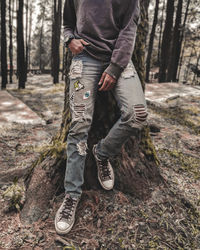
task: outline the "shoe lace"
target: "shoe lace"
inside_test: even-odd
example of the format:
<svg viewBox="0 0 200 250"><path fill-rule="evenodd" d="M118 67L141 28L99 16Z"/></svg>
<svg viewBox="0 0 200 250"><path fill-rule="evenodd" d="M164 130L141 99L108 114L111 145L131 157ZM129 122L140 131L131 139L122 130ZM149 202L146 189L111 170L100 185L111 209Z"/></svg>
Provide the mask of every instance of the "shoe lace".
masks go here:
<svg viewBox="0 0 200 250"><path fill-rule="evenodd" d="M66 197L65 198L62 211L60 212L61 216L61 219L68 219L72 216L72 212L74 208L76 201L76 199L73 199L73 198L69 196L68 198L68 196Z"/></svg>
<svg viewBox="0 0 200 250"><path fill-rule="evenodd" d="M108 166L108 160L106 159L107 160L103 160L99 161L100 171L101 169L101 175L104 180L110 180L111 178L111 172Z"/></svg>

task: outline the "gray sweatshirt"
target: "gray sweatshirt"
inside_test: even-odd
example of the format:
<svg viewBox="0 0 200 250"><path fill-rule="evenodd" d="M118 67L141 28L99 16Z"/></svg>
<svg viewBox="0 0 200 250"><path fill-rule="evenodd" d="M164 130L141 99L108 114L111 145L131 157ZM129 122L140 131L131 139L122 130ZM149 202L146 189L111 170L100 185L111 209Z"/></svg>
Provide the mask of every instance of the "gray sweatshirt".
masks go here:
<svg viewBox="0 0 200 250"><path fill-rule="evenodd" d="M64 35L64 40L66 41L71 38L83 39L91 45L85 46L84 50L93 57L100 61L107 62L109 65L105 71L110 75L116 79L118 79L121 73L128 64L131 58L133 51L135 42L137 26L139 17L139 0L65 0L63 17Z"/></svg>

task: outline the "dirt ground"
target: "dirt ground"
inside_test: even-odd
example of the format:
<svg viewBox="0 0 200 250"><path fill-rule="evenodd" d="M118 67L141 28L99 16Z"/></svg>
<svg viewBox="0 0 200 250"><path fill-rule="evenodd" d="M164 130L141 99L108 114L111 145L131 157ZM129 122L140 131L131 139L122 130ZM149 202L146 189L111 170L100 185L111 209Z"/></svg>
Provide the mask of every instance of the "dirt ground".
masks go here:
<svg viewBox="0 0 200 250"><path fill-rule="evenodd" d="M64 83L53 86L50 77L45 75L28 77L27 89L18 91L16 85L9 85L9 93L21 100L44 120L46 124L21 124L15 123L0 126L0 176L0 234L0 249L22 249L26 250L33 249L37 250L44 249L141 249L191 249L196 250L200 249L200 136L200 95L177 96L169 99L162 105L156 104L152 101L148 101L149 117L152 138L160 160L160 170L166 184L153 191L150 199L144 202L138 200L117 190L106 192L102 190L84 192L78 208L75 225L70 233L63 237L56 235L54 228L54 216L63 199L63 194L53 199L44 217L39 221L30 225L22 225L17 210L9 211L9 197L14 192L19 192L19 199L23 202L24 198L23 182L13 181L13 172L22 175L22 170L25 174L33 162L39 157L41 148L46 146L59 128L63 109L64 89ZM9 172L9 176L5 174Z"/></svg>

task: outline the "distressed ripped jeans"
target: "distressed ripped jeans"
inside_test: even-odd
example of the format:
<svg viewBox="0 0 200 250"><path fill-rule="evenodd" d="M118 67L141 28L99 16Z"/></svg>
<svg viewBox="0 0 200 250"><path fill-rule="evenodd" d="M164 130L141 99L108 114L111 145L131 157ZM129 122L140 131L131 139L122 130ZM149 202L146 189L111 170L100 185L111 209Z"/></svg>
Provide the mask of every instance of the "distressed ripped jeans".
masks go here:
<svg viewBox="0 0 200 250"><path fill-rule="evenodd" d="M100 61L93 58L85 52L83 52L73 57L69 75L70 79L70 106L72 121L67 140L67 163L64 183L65 191L72 196L80 196L82 192L81 187L84 181L84 169L86 156L88 132L91 126L95 101L98 89L98 84L102 74L108 65ZM130 62L127 67L122 73L116 85L112 90L121 112L121 117L112 128L106 137L99 142L97 146L97 154L100 159L103 159L115 156L119 153L122 145L130 136L134 134L135 130L140 129L147 124L146 118L148 114L147 112L145 99L141 84L132 62Z"/></svg>

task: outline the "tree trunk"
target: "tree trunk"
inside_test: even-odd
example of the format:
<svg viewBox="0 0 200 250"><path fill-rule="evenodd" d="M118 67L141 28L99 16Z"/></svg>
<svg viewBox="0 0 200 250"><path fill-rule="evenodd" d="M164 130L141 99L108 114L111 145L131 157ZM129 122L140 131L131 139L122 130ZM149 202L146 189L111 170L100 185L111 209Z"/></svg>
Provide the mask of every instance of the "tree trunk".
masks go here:
<svg viewBox="0 0 200 250"><path fill-rule="evenodd" d="M189 71L190 71L189 64L190 66L191 61L194 51L194 45L193 43L193 48L192 46L189 58L187 65L187 68L185 69L184 78L184 82L186 82L187 83Z"/></svg>
<svg viewBox="0 0 200 250"><path fill-rule="evenodd" d="M146 47L146 43L148 32L148 9L150 1L146 0L140 0L141 16L141 21L138 27L136 41L134 52L132 58L132 60L136 69L142 84L143 90L145 89L145 57Z"/></svg>
<svg viewBox="0 0 200 250"><path fill-rule="evenodd" d="M26 68L25 61L24 42L24 33L23 18L24 0L20 0L18 3L17 18L17 65L18 71L17 69L18 75L18 80L19 78L18 87L19 89L23 89L25 88L26 76Z"/></svg>
<svg viewBox="0 0 200 250"><path fill-rule="evenodd" d="M52 139L51 145L45 151L34 165L30 174L26 179L26 184L28 188L26 194L27 199L21 213L21 218L23 222L32 222L40 218L49 206L49 202L55 195L64 190L63 185L64 174L66 166L66 142L71 120L69 108L69 78L66 76L65 95L63 117L60 130L56 137ZM119 156L112 161L116 174L116 188L122 191L130 194L143 200L148 198L151 194L151 192L162 180L158 168L159 162L157 158L156 153L149 134L149 129L145 128L137 137L131 137L123 147ZM93 144L106 135L109 130L119 117L119 111L115 101L108 91L104 93L99 93L97 99L92 127L89 134L88 142L89 150ZM142 21L138 29L138 34L136 47L133 60L138 62L136 66L140 70L139 74L144 84L144 64L145 46L144 44L147 30L148 30L146 18L147 11L142 4ZM97 176L95 168L95 162L90 150L86 158L85 180L84 188L89 189L96 189L100 188L97 180ZM66 75L68 75L72 57L70 51L67 55ZM148 1L142 1L144 5ZM106 114L103 110L107 110Z"/></svg>
<svg viewBox="0 0 200 250"><path fill-rule="evenodd" d="M172 47L170 55L170 59L168 64L167 81L177 81L176 77L177 73L179 58L180 60L181 44L181 39L180 41L181 35L181 24L182 10L183 0L179 0L178 3L176 17L174 29L173 34Z"/></svg>
<svg viewBox="0 0 200 250"><path fill-rule="evenodd" d="M151 58L153 47L154 40L156 27L157 23L158 16L159 4L159 0L156 0L155 12L154 13L154 18L151 32L150 37L148 52L146 64L146 82L149 82L149 73L151 65Z"/></svg>
<svg viewBox="0 0 200 250"><path fill-rule="evenodd" d="M6 13L6 0L1 0L1 72L2 78L1 89L6 89L7 81L8 83L7 74L7 49L6 32L6 17L5 19Z"/></svg>
<svg viewBox="0 0 200 250"><path fill-rule="evenodd" d="M160 28L159 37L158 50L157 61L159 67L160 64L160 56L161 48L161 44L163 29L164 14L165 6L165 0L163 2L162 12L161 21Z"/></svg>
<svg viewBox="0 0 200 250"><path fill-rule="evenodd" d="M181 53L180 51L181 56L179 64L179 68L178 77L177 77L179 81L179 79L182 65L183 53L184 55L185 42L182 48L182 44L184 39L185 31L185 27L188 15L189 8L191 0L188 0L187 3L186 9L184 17L184 19L181 32L180 43ZM185 41L186 43L186 38Z"/></svg>
<svg viewBox="0 0 200 250"><path fill-rule="evenodd" d="M59 49L60 45L61 24L61 16L62 4L62 0L54 0L54 14L53 23L52 28L53 26L52 35L52 69L53 83L55 84L59 82L59 78L60 62L60 53Z"/></svg>
<svg viewBox="0 0 200 250"><path fill-rule="evenodd" d="M10 61L9 74L9 82L12 83L13 81L12 82L13 72L13 39L12 35L13 29L12 22L13 24L12 15L12 11L15 11L12 8L13 4L12 6L12 2L13 1L9 0L9 39L10 37L9 41L10 39L9 48L9 57Z"/></svg>
<svg viewBox="0 0 200 250"><path fill-rule="evenodd" d="M63 55L62 66L62 80L64 80L65 70L65 57L66 49L64 45L63 46L63 53L62 57Z"/></svg>
<svg viewBox="0 0 200 250"><path fill-rule="evenodd" d="M200 52L197 57L196 66L195 67L196 73L194 70L193 80L192 81L192 85L195 85L196 77L198 77L198 69L200 57Z"/></svg>
<svg viewBox="0 0 200 250"><path fill-rule="evenodd" d="M159 82L165 82L166 80L166 74L168 62L169 55L171 43L172 33L173 22L174 8L174 0L168 0L167 5L165 27L164 29L162 42L161 51L160 65L159 74Z"/></svg>
<svg viewBox="0 0 200 250"><path fill-rule="evenodd" d="M55 28L54 29L55 22L54 18L55 14L54 11L55 13L54 9L55 3L56 0L52 0L52 28L51 43L51 76L53 77L54 72L54 68L53 68L54 66L53 61L54 55L54 51L55 43L54 45L55 40L55 36L54 32Z"/></svg>
<svg viewBox="0 0 200 250"><path fill-rule="evenodd" d="M42 61L43 51L43 37L44 21L44 15L42 18L42 22L40 31L39 46L39 52L40 50L39 57L39 68L41 72L44 70L44 66Z"/></svg>
<svg viewBox="0 0 200 250"><path fill-rule="evenodd" d="M32 19L33 9L33 5L31 1L29 11L29 27L28 42L28 69L32 68L31 67L31 45L32 29Z"/></svg>
<svg viewBox="0 0 200 250"><path fill-rule="evenodd" d="M26 73L28 70L28 22L29 24L28 19L29 5L29 1L27 0L26 3L26 25L25 40L25 49L26 47L25 52L25 63ZM27 74L25 76L26 78L26 82L27 80Z"/></svg>
<svg viewBox="0 0 200 250"><path fill-rule="evenodd" d="M194 77L193 75L192 85L195 85L196 79L197 76L198 78L199 72L198 74L199 68L199 64L200 56L200 52L197 57L197 61L195 66Z"/></svg>

